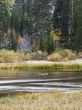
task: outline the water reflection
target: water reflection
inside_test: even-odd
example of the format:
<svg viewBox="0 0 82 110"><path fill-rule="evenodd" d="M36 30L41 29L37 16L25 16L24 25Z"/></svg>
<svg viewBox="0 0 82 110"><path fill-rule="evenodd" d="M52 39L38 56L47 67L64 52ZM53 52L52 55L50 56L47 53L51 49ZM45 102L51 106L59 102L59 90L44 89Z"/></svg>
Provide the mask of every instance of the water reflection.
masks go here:
<svg viewBox="0 0 82 110"><path fill-rule="evenodd" d="M28 72L12 71L14 72L6 71L1 71L0 76L1 74L0 79L0 92L17 92L21 91L28 92L45 92L58 91L62 91L66 92L71 91L69 92L73 91L77 91L82 90L82 72Z"/></svg>

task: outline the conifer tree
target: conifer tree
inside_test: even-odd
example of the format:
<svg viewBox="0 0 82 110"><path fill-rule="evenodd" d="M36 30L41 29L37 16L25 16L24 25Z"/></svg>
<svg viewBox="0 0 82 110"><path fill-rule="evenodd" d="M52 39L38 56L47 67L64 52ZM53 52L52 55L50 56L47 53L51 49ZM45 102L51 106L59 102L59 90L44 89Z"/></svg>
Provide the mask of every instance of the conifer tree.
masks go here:
<svg viewBox="0 0 82 110"><path fill-rule="evenodd" d="M70 23L69 23L71 18L70 17L70 1L68 0L57 0L55 5L55 9L53 17L54 25L54 29L59 30L57 31L61 32L61 43L64 47L68 48L69 42L69 33L70 35L69 31Z"/></svg>

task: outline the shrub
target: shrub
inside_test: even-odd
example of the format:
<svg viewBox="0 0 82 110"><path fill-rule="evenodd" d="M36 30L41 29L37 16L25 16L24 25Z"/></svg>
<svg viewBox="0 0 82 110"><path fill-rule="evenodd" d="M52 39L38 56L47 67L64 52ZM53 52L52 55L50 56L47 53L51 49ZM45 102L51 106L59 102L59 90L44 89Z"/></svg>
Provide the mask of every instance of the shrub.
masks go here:
<svg viewBox="0 0 82 110"><path fill-rule="evenodd" d="M78 54L78 58L82 58L82 52L79 52Z"/></svg>
<svg viewBox="0 0 82 110"><path fill-rule="evenodd" d="M61 49L62 50L57 50L52 54L48 57L48 60L53 61L62 61L60 60L64 61L71 60L75 59L76 56L75 53L68 49L63 50Z"/></svg>
<svg viewBox="0 0 82 110"><path fill-rule="evenodd" d="M28 54L26 55L23 54L25 53L21 53L7 50L1 50L0 53L0 63L4 63L11 62L9 63L17 62L21 62L27 59L28 60L29 59Z"/></svg>
<svg viewBox="0 0 82 110"><path fill-rule="evenodd" d="M19 55L22 61L28 61L30 58L30 54L28 53L24 53L24 52L20 54Z"/></svg>
<svg viewBox="0 0 82 110"><path fill-rule="evenodd" d="M48 60L51 61L59 61L63 58L62 57L61 55L57 53L54 53L48 57Z"/></svg>
<svg viewBox="0 0 82 110"><path fill-rule="evenodd" d="M68 49L65 49L63 52L62 58L63 57L65 59L71 60L76 58L74 57L76 56L75 53Z"/></svg>
<svg viewBox="0 0 82 110"><path fill-rule="evenodd" d="M31 59L32 59L36 60L34 59L39 60L43 60L47 59L47 53L45 52L43 52L39 50L38 51L31 53Z"/></svg>

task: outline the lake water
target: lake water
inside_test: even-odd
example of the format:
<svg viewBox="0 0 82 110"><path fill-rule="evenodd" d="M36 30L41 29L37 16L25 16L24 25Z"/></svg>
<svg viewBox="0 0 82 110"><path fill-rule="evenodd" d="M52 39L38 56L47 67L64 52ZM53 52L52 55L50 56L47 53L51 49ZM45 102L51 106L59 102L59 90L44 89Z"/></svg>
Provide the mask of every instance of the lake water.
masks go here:
<svg viewBox="0 0 82 110"><path fill-rule="evenodd" d="M13 92L46 92L57 91L70 92L82 90L82 72L24 72L14 71L16 72L8 71L1 71L0 74L1 72L0 81L0 93Z"/></svg>

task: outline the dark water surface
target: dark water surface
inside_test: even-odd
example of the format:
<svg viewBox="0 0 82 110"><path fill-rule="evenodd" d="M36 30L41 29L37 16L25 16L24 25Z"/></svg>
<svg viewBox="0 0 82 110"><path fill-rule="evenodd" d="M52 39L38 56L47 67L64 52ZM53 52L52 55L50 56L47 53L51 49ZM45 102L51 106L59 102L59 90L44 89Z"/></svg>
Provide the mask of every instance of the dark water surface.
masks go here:
<svg viewBox="0 0 82 110"><path fill-rule="evenodd" d="M1 71L0 74L0 93L11 92L44 92L59 91L69 92L82 90L82 72L25 72L13 71L15 72L9 71Z"/></svg>

